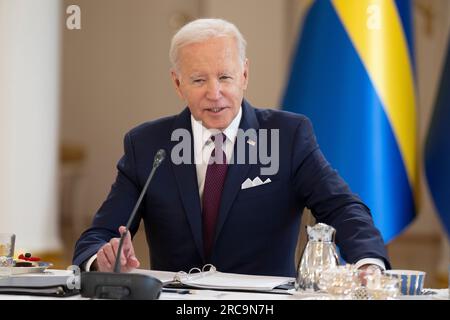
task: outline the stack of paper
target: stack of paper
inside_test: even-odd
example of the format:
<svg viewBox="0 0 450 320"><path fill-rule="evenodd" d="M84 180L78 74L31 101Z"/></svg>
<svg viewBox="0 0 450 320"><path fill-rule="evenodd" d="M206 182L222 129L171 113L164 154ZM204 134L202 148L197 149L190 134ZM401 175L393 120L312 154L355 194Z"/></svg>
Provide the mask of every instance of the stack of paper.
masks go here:
<svg viewBox="0 0 450 320"><path fill-rule="evenodd" d="M294 280L293 278L284 277L264 276L226 273L215 271L209 271L196 274L192 274L180 277L180 282L185 285L199 288L223 290L238 290L261 291L270 291L277 287L288 283Z"/></svg>

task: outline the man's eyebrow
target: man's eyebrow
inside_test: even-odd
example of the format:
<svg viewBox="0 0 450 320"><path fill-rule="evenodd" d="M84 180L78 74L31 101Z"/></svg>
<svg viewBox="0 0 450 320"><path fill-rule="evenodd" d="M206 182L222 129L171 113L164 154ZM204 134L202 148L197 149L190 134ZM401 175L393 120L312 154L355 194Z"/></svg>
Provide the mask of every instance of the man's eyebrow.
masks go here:
<svg viewBox="0 0 450 320"><path fill-rule="evenodd" d="M194 73L190 75L189 78L192 79L204 76L203 74L199 73Z"/></svg>

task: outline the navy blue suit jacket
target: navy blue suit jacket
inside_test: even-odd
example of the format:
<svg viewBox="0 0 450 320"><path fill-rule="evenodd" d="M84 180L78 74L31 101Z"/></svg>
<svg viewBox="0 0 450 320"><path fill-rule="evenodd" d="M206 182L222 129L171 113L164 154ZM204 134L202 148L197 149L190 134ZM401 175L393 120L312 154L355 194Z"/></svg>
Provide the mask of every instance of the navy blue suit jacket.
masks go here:
<svg viewBox="0 0 450 320"><path fill-rule="evenodd" d="M79 266L97 252L99 248L113 237L118 237L118 227L126 223L150 172L155 154L161 147L167 151L167 157L155 174L138 212L139 216L130 229L134 235L143 218L150 251L152 269L178 271L202 266L206 263L213 263L219 271L250 274L294 276L296 271L294 259L302 211L306 207L310 208L317 220L333 226L336 230L336 240L342 256L347 262L354 263L363 258L380 258L389 266L383 241L378 230L374 227L369 210L358 197L351 193L347 185L325 159L319 148L310 122L305 116L276 110L254 108L244 100L242 106L241 129L279 129L279 146L280 156L278 173L270 177L271 183L248 189L241 189L241 184L248 178L261 177L260 168L268 166L261 164L230 164L224 187L216 230L215 241L210 259L206 260L203 253L201 204L199 198L195 164L174 165L170 159L171 150L179 141L171 141L171 133L178 128L183 128L192 132L189 108L177 115L145 123L127 133L124 140L124 155L117 164L118 174L107 198L96 214L91 227L83 233L76 245L73 262Z"/></svg>

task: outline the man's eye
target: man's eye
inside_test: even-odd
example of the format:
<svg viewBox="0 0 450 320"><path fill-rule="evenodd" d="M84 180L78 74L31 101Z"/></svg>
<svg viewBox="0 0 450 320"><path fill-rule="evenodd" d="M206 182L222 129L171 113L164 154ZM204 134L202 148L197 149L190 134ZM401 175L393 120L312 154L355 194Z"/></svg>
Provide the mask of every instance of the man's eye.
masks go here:
<svg viewBox="0 0 450 320"><path fill-rule="evenodd" d="M228 80L233 78L229 76L228 76L222 76L218 79L223 80Z"/></svg>
<svg viewBox="0 0 450 320"><path fill-rule="evenodd" d="M193 83L198 84L200 84L204 82L204 79L195 79L194 78Z"/></svg>

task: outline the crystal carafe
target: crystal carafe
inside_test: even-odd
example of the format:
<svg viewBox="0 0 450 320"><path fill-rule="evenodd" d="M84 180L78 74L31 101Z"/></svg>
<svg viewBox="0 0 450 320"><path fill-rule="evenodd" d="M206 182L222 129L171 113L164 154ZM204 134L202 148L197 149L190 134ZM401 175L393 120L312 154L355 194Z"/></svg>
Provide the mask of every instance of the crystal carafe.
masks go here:
<svg viewBox="0 0 450 320"><path fill-rule="evenodd" d="M334 242L335 229L332 227L323 223L318 223L312 227L307 225L308 240L299 265L297 276L295 283L295 289L298 291L319 291L319 280L323 271L329 268L336 267L338 264L338 259Z"/></svg>

